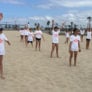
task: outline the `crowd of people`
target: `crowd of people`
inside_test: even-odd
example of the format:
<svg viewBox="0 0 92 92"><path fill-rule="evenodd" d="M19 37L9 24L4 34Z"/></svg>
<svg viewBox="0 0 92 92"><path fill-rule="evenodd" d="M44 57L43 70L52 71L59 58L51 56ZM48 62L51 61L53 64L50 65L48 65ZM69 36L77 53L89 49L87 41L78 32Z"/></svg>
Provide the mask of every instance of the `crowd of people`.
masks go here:
<svg viewBox="0 0 92 92"><path fill-rule="evenodd" d="M67 43L68 44L69 42L69 55L70 53L69 60L69 66L73 65L72 64L72 59L74 55L74 66L76 66L78 52L81 52L81 48L80 43L83 42L83 37L86 32L86 48L88 51L90 44L90 42L92 37L92 33L91 28L87 28L87 30L75 28L71 31L66 31L65 34L66 39L65 44ZM43 31L41 30L39 26L35 29L34 33L31 28L27 27L22 28L19 30L20 34L20 41L25 43L25 45L27 48L30 42L33 48L34 47L33 43L35 42L35 48L36 52L38 49L40 52L41 48L41 44L42 38L44 42L45 40L45 39L43 35ZM55 49L56 51L56 57L59 58L59 52L58 54L59 48L59 38L60 28L62 31L62 29L64 25L64 23L62 23L62 28L57 27L59 26L54 26L52 29L52 40L51 45L52 43L52 48L51 50L50 57L53 58L53 53ZM4 79L3 72L3 57L5 54L5 50L4 41L8 43L8 45L12 45L11 44L3 32L3 30L4 29L0 28L0 76L3 80Z"/></svg>

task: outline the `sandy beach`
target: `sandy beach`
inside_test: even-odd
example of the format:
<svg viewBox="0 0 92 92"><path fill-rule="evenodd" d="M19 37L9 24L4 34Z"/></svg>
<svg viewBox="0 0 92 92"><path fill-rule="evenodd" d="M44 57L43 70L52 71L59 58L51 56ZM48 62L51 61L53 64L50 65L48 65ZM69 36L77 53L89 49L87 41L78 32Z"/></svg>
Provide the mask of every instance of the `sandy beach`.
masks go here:
<svg viewBox="0 0 92 92"><path fill-rule="evenodd" d="M5 80L0 79L0 92L92 92L92 58L91 60L92 54L92 42L91 40L90 48L89 50L85 50L85 38L84 36L84 41L81 45L82 53L81 51L78 55L77 65L76 67L72 66L70 69L68 62L69 56L68 49L68 45L63 43L65 42L65 37L62 35L60 36L59 53L60 58L56 58L55 53L53 58L50 58L51 44L51 35L45 34L44 33L45 41L42 40L42 45L41 52L37 51L35 51L35 48L30 45L27 47L25 47L24 43L20 42L19 32L17 31L6 31L3 33L5 33L7 37L10 41L12 45L10 46L9 47L6 43L6 54L4 57L4 74L6 78ZM35 42L34 45L35 47Z"/></svg>

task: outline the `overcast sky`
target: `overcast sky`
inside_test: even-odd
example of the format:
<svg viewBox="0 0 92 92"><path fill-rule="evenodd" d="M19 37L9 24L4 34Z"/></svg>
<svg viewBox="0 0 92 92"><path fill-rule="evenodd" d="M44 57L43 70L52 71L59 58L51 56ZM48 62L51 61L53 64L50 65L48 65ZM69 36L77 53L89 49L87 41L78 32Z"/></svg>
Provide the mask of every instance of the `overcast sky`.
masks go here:
<svg viewBox="0 0 92 92"><path fill-rule="evenodd" d="M92 0L0 0L0 13L1 11L4 15L4 17L2 21L3 22L12 22L16 21L18 23L27 23L25 22L30 21L30 23L38 22L45 23L45 21L55 19L56 22L61 23L64 21L68 22L72 21L78 24L79 22L79 24L83 24L83 25L87 23L87 18L88 16L92 16Z"/></svg>

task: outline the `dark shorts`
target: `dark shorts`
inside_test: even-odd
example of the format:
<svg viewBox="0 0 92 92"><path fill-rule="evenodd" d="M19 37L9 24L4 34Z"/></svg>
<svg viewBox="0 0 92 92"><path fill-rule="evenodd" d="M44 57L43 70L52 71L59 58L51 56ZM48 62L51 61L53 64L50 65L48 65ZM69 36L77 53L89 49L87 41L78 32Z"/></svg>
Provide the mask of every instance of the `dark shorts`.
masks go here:
<svg viewBox="0 0 92 92"><path fill-rule="evenodd" d="M41 38L36 38L37 41L41 41Z"/></svg>
<svg viewBox="0 0 92 92"><path fill-rule="evenodd" d="M86 39L86 41L90 42L90 39Z"/></svg>
<svg viewBox="0 0 92 92"><path fill-rule="evenodd" d="M28 37L28 35L25 35L25 37Z"/></svg>
<svg viewBox="0 0 92 92"><path fill-rule="evenodd" d="M33 43L33 41L27 41L27 43Z"/></svg>

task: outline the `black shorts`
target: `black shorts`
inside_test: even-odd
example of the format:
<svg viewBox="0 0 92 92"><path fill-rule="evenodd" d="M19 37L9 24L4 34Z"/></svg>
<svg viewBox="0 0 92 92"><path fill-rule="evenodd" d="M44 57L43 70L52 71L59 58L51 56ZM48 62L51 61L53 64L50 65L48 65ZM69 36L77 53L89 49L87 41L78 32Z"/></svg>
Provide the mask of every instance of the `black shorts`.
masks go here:
<svg viewBox="0 0 92 92"><path fill-rule="evenodd" d="M37 41L41 41L41 38L36 38Z"/></svg>
<svg viewBox="0 0 92 92"><path fill-rule="evenodd" d="M27 43L33 43L33 41L27 41Z"/></svg>
<svg viewBox="0 0 92 92"><path fill-rule="evenodd" d="M90 42L90 39L86 39L86 41Z"/></svg>

